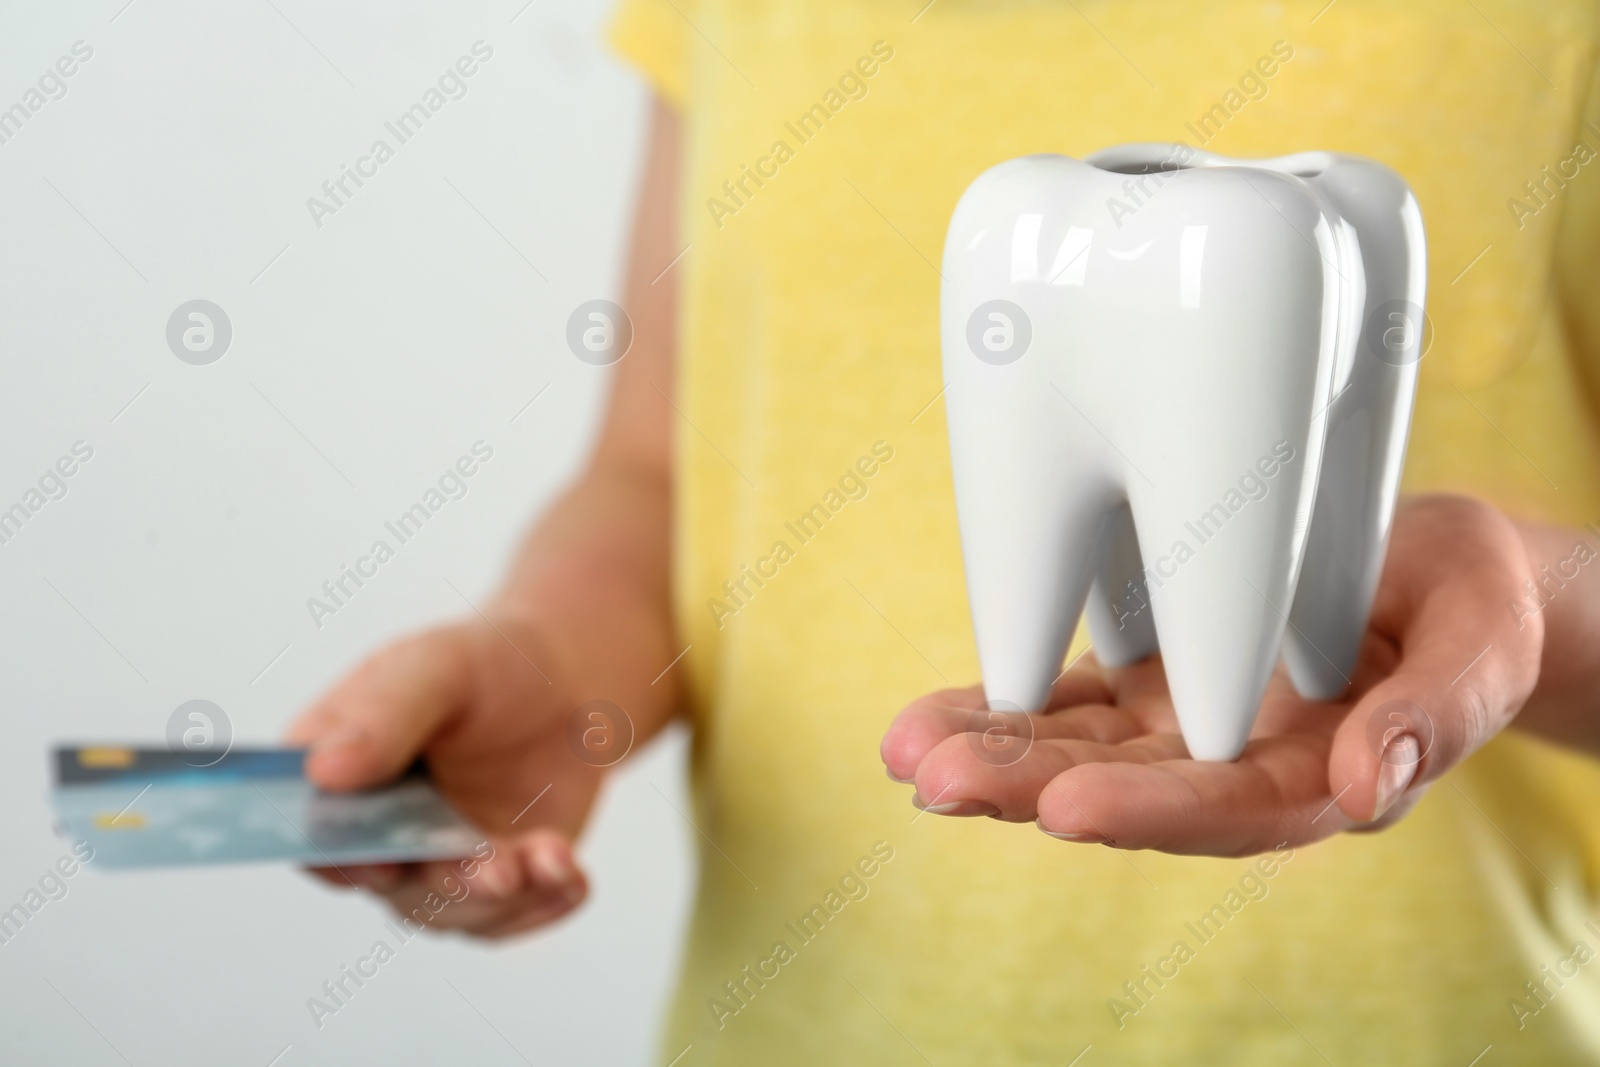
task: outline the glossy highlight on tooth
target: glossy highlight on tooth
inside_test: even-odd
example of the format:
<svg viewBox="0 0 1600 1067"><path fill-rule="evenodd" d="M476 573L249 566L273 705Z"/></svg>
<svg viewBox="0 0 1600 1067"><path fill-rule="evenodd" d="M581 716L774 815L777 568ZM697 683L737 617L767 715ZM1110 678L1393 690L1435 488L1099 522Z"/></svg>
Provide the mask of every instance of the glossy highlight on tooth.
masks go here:
<svg viewBox="0 0 1600 1067"><path fill-rule="evenodd" d="M1281 655L1299 693L1329 700L1347 688L1389 540L1420 360L1426 349L1425 242L1420 211L1404 179L1376 161L1324 151L1242 162L1183 145L1135 144L1105 150L1084 161L1044 154L1008 161L979 176L958 202L946 237L940 315L952 466L974 631L989 705L1041 710L1079 618L1085 613L1100 662L1117 667L1161 652L1185 741L1195 759L1231 760L1243 750L1273 666ZM1108 211L1131 177L1144 191L1137 213Z"/></svg>

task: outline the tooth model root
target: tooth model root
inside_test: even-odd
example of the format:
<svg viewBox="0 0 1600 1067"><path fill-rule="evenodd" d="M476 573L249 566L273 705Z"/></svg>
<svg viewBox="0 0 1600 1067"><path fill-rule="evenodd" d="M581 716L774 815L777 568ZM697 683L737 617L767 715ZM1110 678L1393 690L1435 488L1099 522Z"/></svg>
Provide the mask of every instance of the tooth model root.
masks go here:
<svg viewBox="0 0 1600 1067"><path fill-rule="evenodd" d="M1195 759L1231 760L1243 749L1280 650L1301 694L1325 700L1343 691L1359 650L1387 539L1409 420L1421 336L1369 327L1396 309L1421 333L1422 231L1414 200L1394 173L1366 161L1318 152L1246 167L1190 150L1191 170L1172 173L1132 217L1106 210L1130 164L1158 165L1171 146L1130 146L1102 154L1099 166L1045 155L1010 161L979 177L958 205L947 238L940 314L953 473L974 629L990 705L1042 710L1079 617L1086 613L1098 661L1119 668L1160 651L1181 731ZM1397 342L1376 355L1367 342L1376 335Z"/></svg>
<svg viewBox="0 0 1600 1067"><path fill-rule="evenodd" d="M1358 237L1365 292L1359 334L1354 340L1349 376L1328 407L1326 449L1307 547L1284 644L1284 660L1297 690L1308 699L1334 699L1346 689L1359 654L1386 549L1413 406L1418 361L1424 352L1425 243L1419 209L1405 183L1389 170L1354 159L1321 175L1321 188Z"/></svg>
<svg viewBox="0 0 1600 1067"><path fill-rule="evenodd" d="M1148 585L1130 511L1125 504L1113 515L1101 564L1090 593L1086 615L1096 659L1104 666L1121 667L1147 658L1159 649Z"/></svg>

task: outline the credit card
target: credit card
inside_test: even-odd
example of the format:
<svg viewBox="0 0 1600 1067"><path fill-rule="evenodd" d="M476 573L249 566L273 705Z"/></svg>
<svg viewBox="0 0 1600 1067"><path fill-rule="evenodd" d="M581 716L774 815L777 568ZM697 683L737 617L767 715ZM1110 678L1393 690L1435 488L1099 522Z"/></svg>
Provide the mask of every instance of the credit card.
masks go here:
<svg viewBox="0 0 1600 1067"><path fill-rule="evenodd" d="M304 749L235 748L206 766L194 766L194 754L110 744L56 747L53 796L58 831L68 839L87 841L94 849L94 866L114 869L265 862L283 862L320 866L447 859L469 855L484 837L444 802L418 765L392 785L356 793L324 793L304 776Z"/></svg>

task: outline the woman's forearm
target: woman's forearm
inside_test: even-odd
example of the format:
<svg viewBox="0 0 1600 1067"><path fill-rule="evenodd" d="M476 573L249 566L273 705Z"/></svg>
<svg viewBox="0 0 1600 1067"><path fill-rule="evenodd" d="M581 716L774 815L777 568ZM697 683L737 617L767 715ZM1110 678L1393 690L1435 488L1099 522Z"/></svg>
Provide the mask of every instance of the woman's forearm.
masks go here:
<svg viewBox="0 0 1600 1067"><path fill-rule="evenodd" d="M600 437L588 468L531 532L512 567L493 611L536 634L539 646L552 649L574 701L604 697L622 706L641 738L649 736L678 709L680 668L662 673L682 650L672 623L670 589L672 483L673 373L675 363L677 270L663 270L679 256L677 241L678 120L670 109L657 100L630 248L623 305L633 327L633 343L618 365Z"/></svg>
<svg viewBox="0 0 1600 1067"><path fill-rule="evenodd" d="M670 485L652 472L595 466L564 495L530 533L490 614L536 634L539 646L552 651L574 701L604 697L624 707L640 734L647 736L674 713L678 692L673 671L651 684L681 649L675 645L669 597L669 531Z"/></svg>

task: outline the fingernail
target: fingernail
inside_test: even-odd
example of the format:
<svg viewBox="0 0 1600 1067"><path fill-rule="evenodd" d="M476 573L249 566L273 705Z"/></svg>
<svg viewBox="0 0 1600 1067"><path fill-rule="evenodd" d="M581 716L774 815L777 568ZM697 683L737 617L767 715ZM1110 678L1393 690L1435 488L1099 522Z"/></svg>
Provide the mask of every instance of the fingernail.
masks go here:
<svg viewBox="0 0 1600 1067"><path fill-rule="evenodd" d="M1385 745L1380 756L1380 770L1377 781L1373 821L1383 816L1402 795L1414 779L1421 758L1420 745L1417 738L1409 733L1400 733L1391 738Z"/></svg>
<svg viewBox="0 0 1600 1067"><path fill-rule="evenodd" d="M1098 844L1109 844L1108 840L1101 834L1090 832L1058 832L1049 830L1036 821L1037 828L1046 835L1056 839L1075 843Z"/></svg>
<svg viewBox="0 0 1600 1067"><path fill-rule="evenodd" d="M898 784L911 784L915 779L905 779L896 777L892 771L886 765L885 771L888 778L892 781Z"/></svg>
<svg viewBox="0 0 1600 1067"><path fill-rule="evenodd" d="M573 881L576 872L561 848L552 842L541 842L534 847L530 860L541 881L551 888L564 886Z"/></svg>
<svg viewBox="0 0 1600 1067"><path fill-rule="evenodd" d="M919 796L914 794L912 800L913 806L921 810L932 814L956 817L974 817L999 815L999 809L992 805L981 801L957 801L931 805L924 804Z"/></svg>

